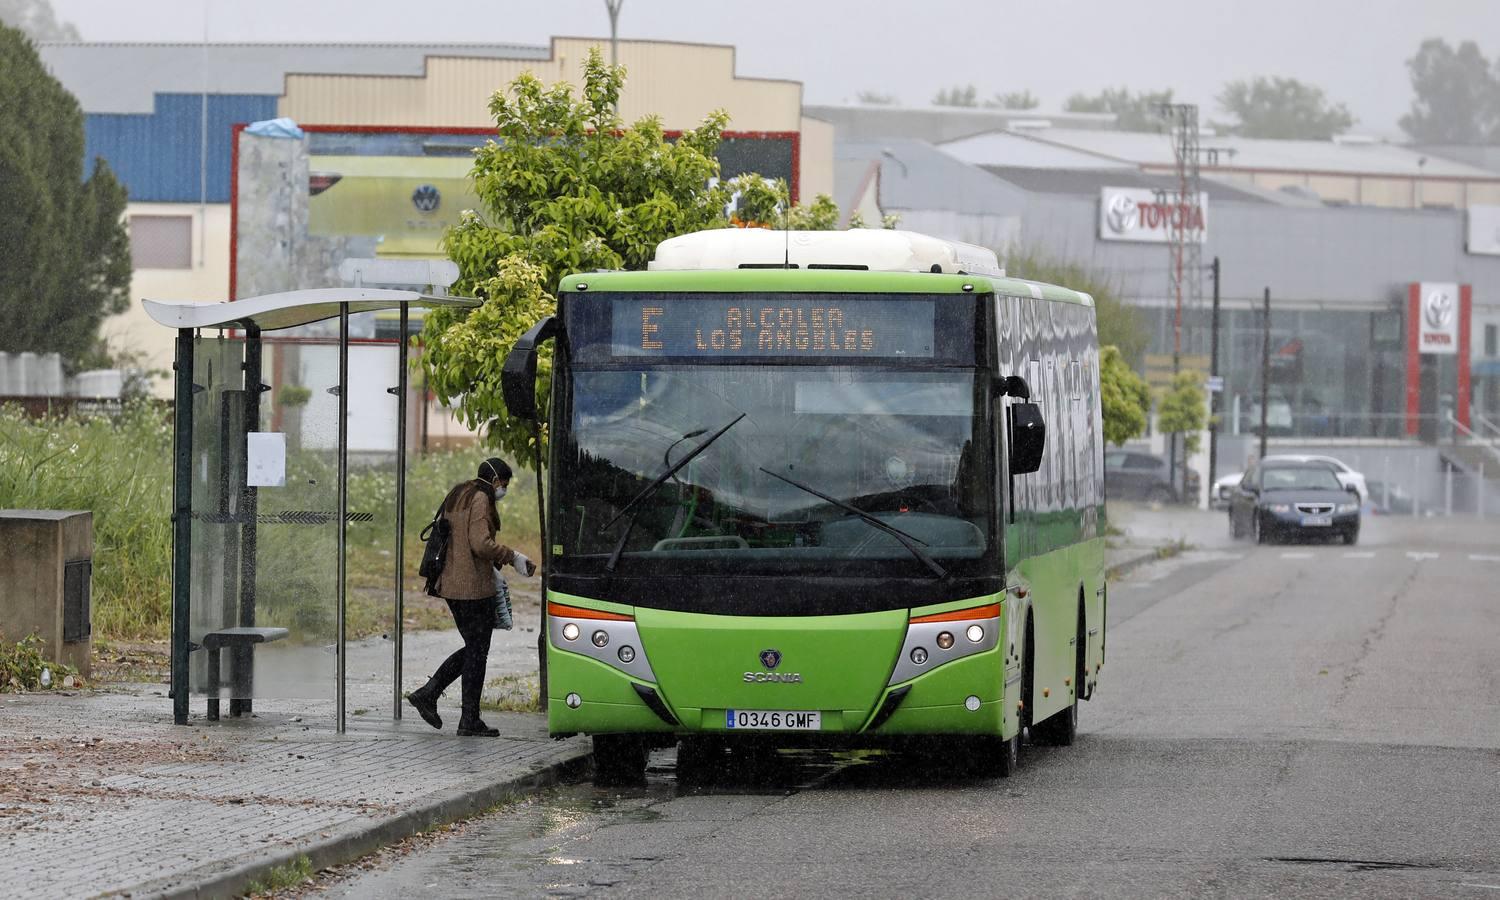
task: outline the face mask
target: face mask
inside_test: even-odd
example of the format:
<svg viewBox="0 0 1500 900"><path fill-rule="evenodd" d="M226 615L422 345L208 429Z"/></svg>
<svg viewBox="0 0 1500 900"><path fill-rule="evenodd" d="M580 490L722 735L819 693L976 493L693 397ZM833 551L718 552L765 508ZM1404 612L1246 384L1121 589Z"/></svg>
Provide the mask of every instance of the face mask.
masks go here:
<svg viewBox="0 0 1500 900"><path fill-rule="evenodd" d="M507 489L503 487L496 487L495 492L495 498L497 502L506 495Z"/></svg>

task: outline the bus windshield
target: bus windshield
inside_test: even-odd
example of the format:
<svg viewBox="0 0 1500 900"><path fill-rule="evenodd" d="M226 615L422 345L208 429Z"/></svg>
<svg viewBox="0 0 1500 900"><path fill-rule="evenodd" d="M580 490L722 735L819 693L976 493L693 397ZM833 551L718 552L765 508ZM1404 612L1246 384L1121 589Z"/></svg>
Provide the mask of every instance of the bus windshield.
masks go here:
<svg viewBox="0 0 1500 900"><path fill-rule="evenodd" d="M563 562L616 557L623 570L650 559L655 573L664 564L734 560L736 571L786 571L787 566L837 572L839 561L897 560L925 573L923 561L978 559L989 545L988 450L982 423L976 424L976 379L973 370L709 364L571 370L569 411L558 435L554 545L560 545ZM702 444L702 449L684 465L676 466Z"/></svg>

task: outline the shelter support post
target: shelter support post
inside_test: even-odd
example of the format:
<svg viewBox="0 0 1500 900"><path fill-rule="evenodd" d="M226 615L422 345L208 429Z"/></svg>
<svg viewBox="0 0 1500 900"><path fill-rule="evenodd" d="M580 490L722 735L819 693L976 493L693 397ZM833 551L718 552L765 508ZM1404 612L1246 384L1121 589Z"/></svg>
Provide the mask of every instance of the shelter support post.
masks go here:
<svg viewBox="0 0 1500 900"><path fill-rule="evenodd" d="M174 406L172 615L171 626L171 678L174 720L177 725L187 725L189 706L189 678L191 575L192 450L194 379L194 333L192 329L178 329L174 368L176 377Z"/></svg>
<svg viewBox="0 0 1500 900"><path fill-rule="evenodd" d="M396 475L394 612L392 630L393 644L393 720L402 719L403 636L404 598L404 555L408 413L408 388L409 304L403 301L400 305L398 350L398 383L395 389L397 400Z"/></svg>
<svg viewBox="0 0 1500 900"><path fill-rule="evenodd" d="M347 650L346 641L347 563L348 475L348 376L350 328L348 304L340 304L339 329L337 454L338 460L336 582L336 731L341 734L345 732Z"/></svg>
<svg viewBox="0 0 1500 900"><path fill-rule="evenodd" d="M241 627L255 627L256 618L257 540L258 489L247 483L241 486L242 497L239 509L243 518L241 526L241 563L238 618L237 625ZM245 360L243 364L245 400L245 435L260 431L260 396L269 387L262 383L263 374L261 329L251 322L245 329ZM249 696L253 675L252 648L247 646L232 649L233 669L241 676L236 688L243 688L246 696L230 699L230 716L237 716L253 712L253 703Z"/></svg>

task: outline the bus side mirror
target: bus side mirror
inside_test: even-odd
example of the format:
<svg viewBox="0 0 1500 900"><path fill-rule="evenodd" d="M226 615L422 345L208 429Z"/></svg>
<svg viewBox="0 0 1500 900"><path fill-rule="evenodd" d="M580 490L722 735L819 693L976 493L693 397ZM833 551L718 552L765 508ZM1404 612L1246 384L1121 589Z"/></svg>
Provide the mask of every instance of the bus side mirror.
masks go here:
<svg viewBox="0 0 1500 900"><path fill-rule="evenodd" d="M1029 386L1024 377L1017 375L1010 375L998 380L995 384L997 396L1009 396L1023 400L1029 400L1031 396Z"/></svg>
<svg viewBox="0 0 1500 900"><path fill-rule="evenodd" d="M503 365L501 382L502 396L508 412L511 416L529 421L536 421L538 413L535 394L536 389L537 345L553 337L558 330L557 319L549 315L522 336L507 356Z"/></svg>
<svg viewBox="0 0 1500 900"><path fill-rule="evenodd" d="M1046 427L1039 405L1029 402L1014 404L1010 409L1011 427L1010 467L1012 475L1029 474L1039 471L1045 445Z"/></svg>

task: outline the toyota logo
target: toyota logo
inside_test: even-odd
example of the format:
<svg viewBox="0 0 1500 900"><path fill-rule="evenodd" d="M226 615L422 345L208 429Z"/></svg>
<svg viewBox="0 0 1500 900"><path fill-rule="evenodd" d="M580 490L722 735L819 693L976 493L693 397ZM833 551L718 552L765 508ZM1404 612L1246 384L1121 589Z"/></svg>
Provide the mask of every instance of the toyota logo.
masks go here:
<svg viewBox="0 0 1500 900"><path fill-rule="evenodd" d="M415 189L411 198L414 206L419 212L429 213L437 210L440 204L440 193L434 185L424 184Z"/></svg>
<svg viewBox="0 0 1500 900"><path fill-rule="evenodd" d="M1123 234L1136 228L1139 224L1140 214L1136 201L1128 196L1121 194L1117 194L1109 199L1106 211L1106 221L1111 231L1118 234Z"/></svg>
<svg viewBox="0 0 1500 900"><path fill-rule="evenodd" d="M763 666L768 670L773 670L778 666L782 658L781 651L774 649L767 649L760 652L759 659Z"/></svg>
<svg viewBox="0 0 1500 900"><path fill-rule="evenodd" d="M1428 294L1424 302L1424 316L1429 326L1434 329L1445 329L1453 319L1454 313L1454 304L1452 296L1447 291L1437 290Z"/></svg>

